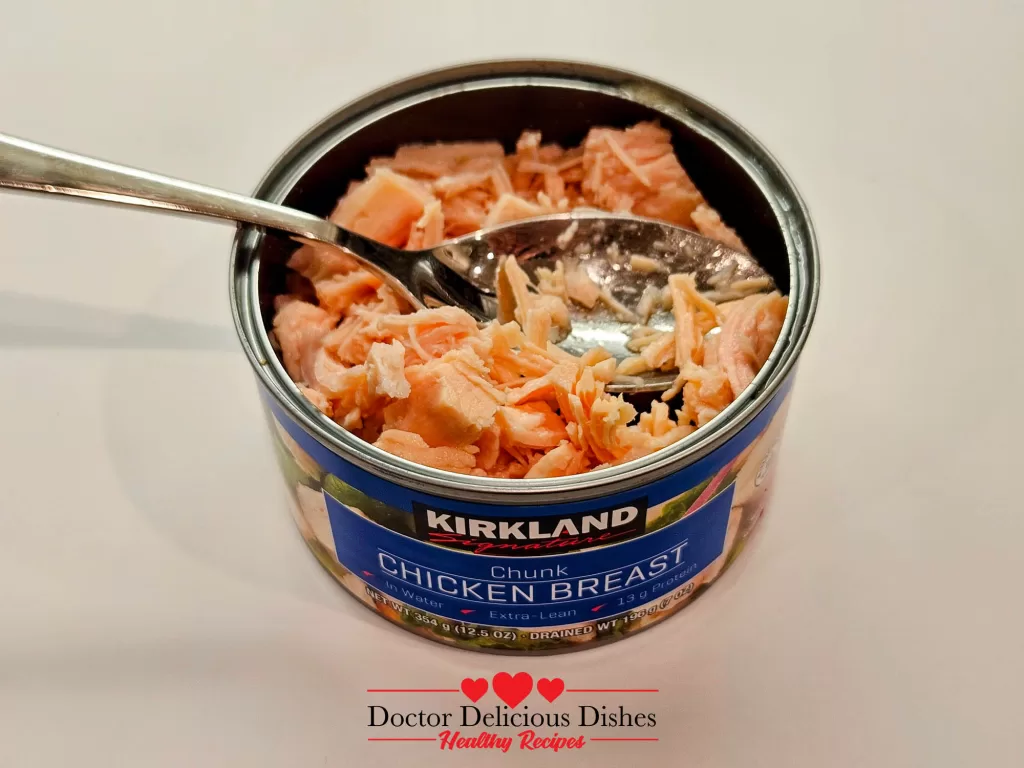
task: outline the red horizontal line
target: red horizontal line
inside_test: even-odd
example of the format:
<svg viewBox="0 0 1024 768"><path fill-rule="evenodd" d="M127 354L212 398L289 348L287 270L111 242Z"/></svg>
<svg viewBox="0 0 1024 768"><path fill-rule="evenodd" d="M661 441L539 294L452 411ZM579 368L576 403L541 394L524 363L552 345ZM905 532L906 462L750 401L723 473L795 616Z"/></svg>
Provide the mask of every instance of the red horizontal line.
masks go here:
<svg viewBox="0 0 1024 768"><path fill-rule="evenodd" d="M590 741L597 742L609 742L613 741L634 742L641 741L645 742L652 741L658 741L658 737L640 738L629 738L625 737L617 738L610 738L591 738Z"/></svg>
<svg viewBox="0 0 1024 768"><path fill-rule="evenodd" d="M367 740L371 742L381 741L385 741L389 742L393 741L406 742L421 742L425 741L432 742L438 740L434 738L385 738L368 738Z"/></svg>
<svg viewBox="0 0 1024 768"><path fill-rule="evenodd" d="M659 689L566 689L565 692L570 693L627 693L650 692L659 692Z"/></svg>
<svg viewBox="0 0 1024 768"><path fill-rule="evenodd" d="M458 693L459 689L367 689L367 693Z"/></svg>

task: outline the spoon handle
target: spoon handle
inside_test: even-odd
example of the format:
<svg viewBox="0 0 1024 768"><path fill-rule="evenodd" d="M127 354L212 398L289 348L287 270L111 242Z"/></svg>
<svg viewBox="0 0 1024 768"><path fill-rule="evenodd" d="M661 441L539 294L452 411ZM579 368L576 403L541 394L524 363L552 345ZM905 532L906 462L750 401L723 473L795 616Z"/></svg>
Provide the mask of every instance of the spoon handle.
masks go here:
<svg viewBox="0 0 1024 768"><path fill-rule="evenodd" d="M324 219L282 206L196 184L71 153L0 134L0 186L19 190L59 194L111 203L137 206L179 214L201 216L247 223L284 231L301 237L334 243L344 238L334 224Z"/></svg>

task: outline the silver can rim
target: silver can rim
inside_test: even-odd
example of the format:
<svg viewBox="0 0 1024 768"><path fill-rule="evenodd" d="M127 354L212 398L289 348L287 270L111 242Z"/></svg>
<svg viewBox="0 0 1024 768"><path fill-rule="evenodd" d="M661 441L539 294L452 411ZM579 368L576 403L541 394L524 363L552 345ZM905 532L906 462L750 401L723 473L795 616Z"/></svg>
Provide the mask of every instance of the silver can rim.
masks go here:
<svg viewBox="0 0 1024 768"><path fill-rule="evenodd" d="M820 289L820 267L817 241L807 206L783 167L753 135L725 113L683 90L629 71L579 61L502 59L471 63L429 71L387 84L337 109L300 137L274 162L257 187L253 196L280 203L301 177L332 148L382 115L443 94L472 89L536 85L597 91L655 109L713 141L751 177L773 209L785 241L790 271L790 304L780 338L768 361L745 392L716 418L686 438L648 456L621 465L563 478L533 479L502 479L458 474L416 464L378 449L332 422L303 397L280 363L262 321L258 294L259 246L264 233L252 226L239 227L231 249L229 290L233 321L246 354L262 386L299 425L325 446L360 468L384 479L434 495L497 505L563 503L610 495L634 487L641 476L644 483L654 482L702 458L730 440L769 403L793 371L813 325Z"/></svg>

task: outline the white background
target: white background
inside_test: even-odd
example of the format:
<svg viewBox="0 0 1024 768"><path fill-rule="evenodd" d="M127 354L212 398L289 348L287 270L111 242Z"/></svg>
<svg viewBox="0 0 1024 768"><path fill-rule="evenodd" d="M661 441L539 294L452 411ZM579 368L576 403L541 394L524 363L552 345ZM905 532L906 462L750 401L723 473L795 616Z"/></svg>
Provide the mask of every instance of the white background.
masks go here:
<svg viewBox="0 0 1024 768"><path fill-rule="evenodd" d="M374 617L341 592L308 554L288 515L251 375L230 324L225 277L231 227L36 197L0 194L0 766L229 766L489 765L866 766L1020 765L1024 632L1021 603L1022 310L1015 308L1024 274L1019 225L1024 198L1022 4L1013 0L927 0L723 2L298 2L179 0L169 3L34 0L7 4L0 34L0 131L239 191L251 190L270 163L297 135L341 104L383 83L441 65L501 56L577 57L641 71L704 97L751 129L786 166L809 204L819 233L824 271L820 313L802 362L771 513L746 557L705 597L670 622L623 643L563 657L522 660L459 652L417 640ZM658 743L592 745L578 755L445 755L429 744L367 744L367 687L440 686L503 669L565 678L571 687L660 687L663 693L622 699L631 709L656 711ZM409 706L455 708L451 694L403 701Z"/></svg>

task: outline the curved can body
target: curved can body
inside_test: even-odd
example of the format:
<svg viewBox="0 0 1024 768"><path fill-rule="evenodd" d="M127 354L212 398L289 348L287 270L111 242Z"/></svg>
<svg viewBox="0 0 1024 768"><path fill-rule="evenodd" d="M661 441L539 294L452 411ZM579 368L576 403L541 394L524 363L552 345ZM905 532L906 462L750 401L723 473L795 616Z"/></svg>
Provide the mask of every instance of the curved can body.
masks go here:
<svg viewBox="0 0 1024 768"><path fill-rule="evenodd" d="M555 651L620 638L659 622L682 608L715 580L738 555L764 513L789 396L788 382L766 408L730 441L696 463L657 482L594 501L543 505L486 505L422 493L368 474L313 439L279 405L266 401L280 463L288 482L297 522L317 557L350 593L383 616L418 634L462 647L511 651Z"/></svg>
<svg viewBox="0 0 1024 768"><path fill-rule="evenodd" d="M407 464L347 434L303 400L278 361L265 329L290 246L253 229L241 229L233 255L232 303L239 334L256 371L277 454L303 536L320 562L356 598L391 622L430 639L468 649L513 653L574 650L625 637L671 616L703 592L735 559L765 514L798 358L814 315L818 289L817 253L807 213L788 179L768 153L730 119L692 97L630 73L566 62L494 62L427 74L386 88L340 110L300 139L276 165L258 190L260 196L324 214L369 158L411 141L496 138L509 141L509 122L572 139L592 125L659 119L671 129L682 161L714 195L715 178L730 181L715 199L790 300L790 311L776 350L751 387L715 420L676 445L621 467L546 481L505 481L456 475ZM487 107L506 103L527 115L519 123Z"/></svg>

